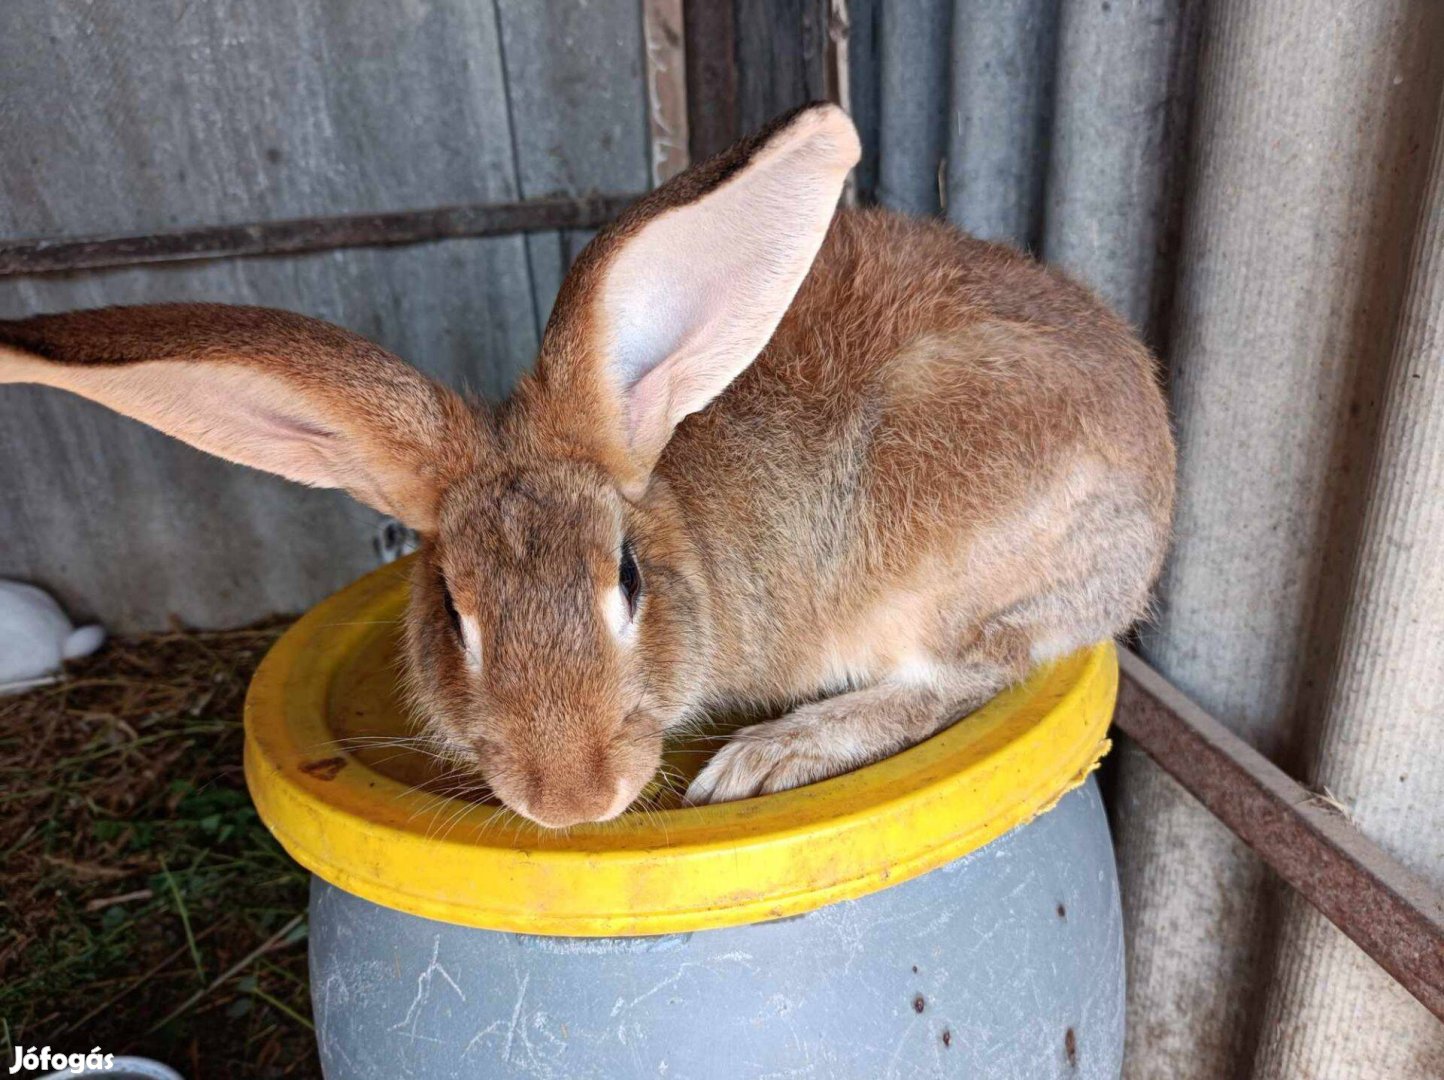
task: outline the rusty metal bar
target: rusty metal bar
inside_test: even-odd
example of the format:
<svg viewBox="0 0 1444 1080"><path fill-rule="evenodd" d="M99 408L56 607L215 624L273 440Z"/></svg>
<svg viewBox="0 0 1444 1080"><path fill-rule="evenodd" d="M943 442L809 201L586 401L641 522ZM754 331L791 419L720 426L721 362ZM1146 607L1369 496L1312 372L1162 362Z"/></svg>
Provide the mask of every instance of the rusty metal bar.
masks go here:
<svg viewBox="0 0 1444 1080"><path fill-rule="evenodd" d="M564 229L594 229L613 219L636 195L604 194L570 198L549 198L507 203L461 205L419 210L309 218L192 228L146 235L85 238L50 238L0 241L0 277L60 273L169 262L317 252L344 248L403 245L429 241Z"/></svg>
<svg viewBox="0 0 1444 1080"><path fill-rule="evenodd" d="M1444 895L1375 844L1325 801L1305 789L1188 698L1131 651L1119 649L1122 675L1115 723L1266 862L1282 878L1348 936L1437 1017L1444 1021Z"/></svg>

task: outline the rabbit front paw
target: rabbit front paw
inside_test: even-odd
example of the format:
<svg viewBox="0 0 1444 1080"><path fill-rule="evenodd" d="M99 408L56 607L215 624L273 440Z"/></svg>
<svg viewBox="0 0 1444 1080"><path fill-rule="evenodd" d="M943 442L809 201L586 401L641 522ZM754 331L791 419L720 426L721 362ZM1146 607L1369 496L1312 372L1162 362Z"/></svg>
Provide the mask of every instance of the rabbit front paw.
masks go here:
<svg viewBox="0 0 1444 1080"><path fill-rule="evenodd" d="M688 788L685 799L692 805L726 802L787 790L841 774L857 767L859 762L837 745L836 733L796 714L743 729L715 754Z"/></svg>

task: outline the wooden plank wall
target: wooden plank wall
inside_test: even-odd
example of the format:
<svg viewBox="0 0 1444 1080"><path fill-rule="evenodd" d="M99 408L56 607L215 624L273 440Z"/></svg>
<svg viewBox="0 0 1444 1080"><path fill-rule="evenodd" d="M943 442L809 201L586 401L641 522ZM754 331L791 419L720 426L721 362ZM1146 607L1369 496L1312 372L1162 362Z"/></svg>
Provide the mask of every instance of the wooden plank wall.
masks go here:
<svg viewBox="0 0 1444 1080"><path fill-rule="evenodd" d="M94 4L78 0L5 0L0 9L0 237L74 236L602 191L641 191L648 185L648 139L639 0L495 0L310 0ZM59 393L9 387L0 396L0 576L33 580L56 592L76 615L97 615L120 630L162 627L173 619L195 626L229 626L300 609L375 564L375 515L336 493L310 491L215 461L126 420ZM0 317L92 305L198 299L280 306L327 318L366 334L451 384L498 397L530 361L561 276L585 236L555 233L439 242L424 245L0 280Z"/></svg>
<svg viewBox="0 0 1444 1080"><path fill-rule="evenodd" d="M718 152L744 133L760 127L779 114L809 101L825 99L842 101L846 95L828 76L829 43L845 56L848 4L840 0L684 0L689 96L691 154L695 161Z"/></svg>

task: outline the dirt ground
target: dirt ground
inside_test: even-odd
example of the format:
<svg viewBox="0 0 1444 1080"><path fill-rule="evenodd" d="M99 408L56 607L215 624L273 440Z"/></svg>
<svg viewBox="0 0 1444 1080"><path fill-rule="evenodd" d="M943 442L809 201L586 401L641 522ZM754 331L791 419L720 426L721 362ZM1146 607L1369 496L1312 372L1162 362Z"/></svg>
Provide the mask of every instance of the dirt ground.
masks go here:
<svg viewBox="0 0 1444 1080"><path fill-rule="evenodd" d="M246 792L242 772L242 701L251 673L283 625L219 633L175 633L112 641L96 656L71 665L62 682L15 697L0 697L0 854L4 878L0 914L0 1067L9 1069L13 1045L49 1046L56 1052L140 1053L167 1062L191 1079L319 1077L311 1025L305 953L307 874L284 853L258 820Z"/></svg>

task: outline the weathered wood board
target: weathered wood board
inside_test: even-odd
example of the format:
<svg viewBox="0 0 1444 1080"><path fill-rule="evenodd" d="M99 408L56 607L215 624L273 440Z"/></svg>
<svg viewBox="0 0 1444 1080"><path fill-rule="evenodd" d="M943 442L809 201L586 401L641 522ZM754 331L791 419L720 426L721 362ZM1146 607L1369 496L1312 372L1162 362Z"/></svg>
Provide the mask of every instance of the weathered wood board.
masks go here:
<svg viewBox="0 0 1444 1080"><path fill-rule="evenodd" d="M187 0L98 5L72 0L5 0L0 21L0 237L77 236L598 191L643 190L649 173L639 0L549 3L532 0L378 0L198 3ZM335 493L308 491L215 460L64 394L8 387L0 396L0 576L29 579L55 591L76 615L95 615L121 630L161 627L173 617L193 626L225 626L303 608L372 564L375 515ZM0 316L102 304L197 299L282 306L333 320L374 338L452 384L498 397L530 362L561 276L586 234L550 234L0 281Z"/></svg>

